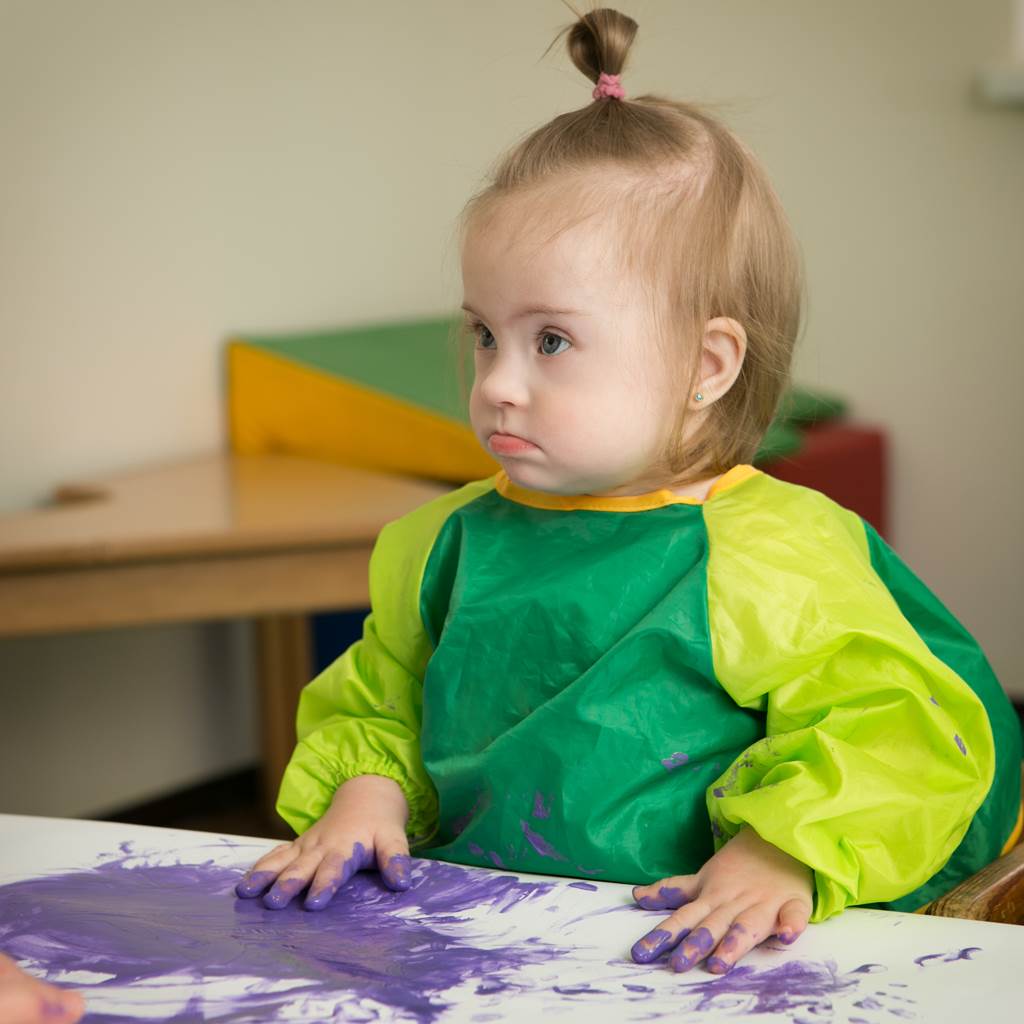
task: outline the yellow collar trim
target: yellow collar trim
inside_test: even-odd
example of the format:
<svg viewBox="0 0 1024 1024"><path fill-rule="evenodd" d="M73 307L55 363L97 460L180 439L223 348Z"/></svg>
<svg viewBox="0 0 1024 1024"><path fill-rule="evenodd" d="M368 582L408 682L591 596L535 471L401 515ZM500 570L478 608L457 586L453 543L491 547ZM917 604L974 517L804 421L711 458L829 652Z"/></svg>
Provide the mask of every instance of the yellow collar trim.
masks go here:
<svg viewBox="0 0 1024 1024"><path fill-rule="evenodd" d="M680 496L667 489L661 489L640 495L622 496L563 495L537 491L521 487L512 482L503 469L495 475L495 489L504 497L514 502L536 508L561 511L582 510L616 512L630 512L645 511L672 505L700 505L761 472L750 465L741 464L730 469L717 480L703 500L694 497Z"/></svg>

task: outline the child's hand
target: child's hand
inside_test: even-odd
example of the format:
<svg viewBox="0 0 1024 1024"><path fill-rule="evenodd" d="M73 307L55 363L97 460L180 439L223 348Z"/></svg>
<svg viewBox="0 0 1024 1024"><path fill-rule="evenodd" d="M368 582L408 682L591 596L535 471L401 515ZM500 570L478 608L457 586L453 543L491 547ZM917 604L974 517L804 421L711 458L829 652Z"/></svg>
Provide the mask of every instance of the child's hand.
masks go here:
<svg viewBox="0 0 1024 1024"><path fill-rule="evenodd" d="M310 910L321 910L356 871L377 867L385 884L392 890L405 891L410 885L410 861L405 829L408 813L407 801L399 786L392 780L379 776L366 775L349 780L339 787L328 810L321 819L294 841L277 847L259 860L236 886L236 894L246 899L263 895L263 904L270 909L282 909L305 888L309 889L303 905Z"/></svg>
<svg viewBox="0 0 1024 1024"><path fill-rule="evenodd" d="M0 954L0 1020L7 1024L63 1024L72 1024L80 1019L85 1011L85 1004L81 995L75 991L59 988L26 974L7 956Z"/></svg>
<svg viewBox="0 0 1024 1024"><path fill-rule="evenodd" d="M744 827L694 875L671 877L649 886L634 887L633 896L643 909L676 909L672 915L632 946L633 961L647 964L673 948L670 964L675 971L687 971L706 958L706 967L711 973L725 974L757 944L773 933L784 943L791 943L804 931L812 911L813 873L805 865L760 838L754 830Z"/></svg>

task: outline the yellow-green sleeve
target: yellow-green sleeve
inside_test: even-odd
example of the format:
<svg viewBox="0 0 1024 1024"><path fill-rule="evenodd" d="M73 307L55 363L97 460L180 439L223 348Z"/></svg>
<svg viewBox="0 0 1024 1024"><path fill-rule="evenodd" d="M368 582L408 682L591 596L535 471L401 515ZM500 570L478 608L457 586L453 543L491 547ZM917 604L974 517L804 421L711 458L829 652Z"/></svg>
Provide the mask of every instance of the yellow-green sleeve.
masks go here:
<svg viewBox="0 0 1024 1024"><path fill-rule="evenodd" d="M362 638L302 690L296 721L298 742L282 780L277 803L278 813L300 834L323 815L339 785L352 778L370 773L392 779L401 787L409 805L408 833L413 843L427 840L437 826L437 794L423 766L420 745L423 679L432 648L420 613L420 589L427 561L441 526L454 509L494 485L491 480L474 483L435 500L381 530L371 557L369 572L371 611L365 621Z"/></svg>
<svg viewBox="0 0 1024 1024"><path fill-rule="evenodd" d="M994 765L993 738L984 706L969 686L932 652L901 613L895 600L872 567L861 521L817 493L762 477L723 495L705 512L709 538L708 600L714 662L719 682L738 704L766 712L766 737L746 750L708 790L708 808L721 844L745 825L814 870L816 891L813 920L822 920L852 904L891 901L915 889L943 866L959 843L992 783Z"/></svg>

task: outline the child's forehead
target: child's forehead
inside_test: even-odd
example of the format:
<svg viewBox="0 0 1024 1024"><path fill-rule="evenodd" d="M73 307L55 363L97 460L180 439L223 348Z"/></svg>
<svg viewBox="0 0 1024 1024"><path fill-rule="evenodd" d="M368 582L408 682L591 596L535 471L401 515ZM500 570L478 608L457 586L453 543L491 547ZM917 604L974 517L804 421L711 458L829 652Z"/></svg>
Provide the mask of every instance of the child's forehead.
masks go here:
<svg viewBox="0 0 1024 1024"><path fill-rule="evenodd" d="M619 222L609 195L603 203L590 190L564 188L554 189L536 189L520 193L513 193L493 199L471 215L466 226L463 243L499 241L503 244L554 252L568 247L569 243L582 244L597 236L605 240L617 232Z"/></svg>
<svg viewBox="0 0 1024 1024"><path fill-rule="evenodd" d="M463 279L513 271L522 277L543 279L550 276L584 289L594 288L604 292L624 287L627 270L621 237L616 220L597 209L587 209L556 203L540 204L532 198L508 197L467 226L463 241Z"/></svg>

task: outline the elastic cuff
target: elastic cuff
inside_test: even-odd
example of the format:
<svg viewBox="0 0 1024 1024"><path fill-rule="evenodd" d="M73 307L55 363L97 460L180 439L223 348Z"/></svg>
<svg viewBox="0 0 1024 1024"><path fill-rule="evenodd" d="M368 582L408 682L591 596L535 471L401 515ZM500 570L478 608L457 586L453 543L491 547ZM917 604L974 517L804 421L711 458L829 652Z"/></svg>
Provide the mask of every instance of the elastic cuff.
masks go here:
<svg viewBox="0 0 1024 1024"><path fill-rule="evenodd" d="M415 786L405 772L389 761L380 761L331 766L336 779L335 791L345 782L360 776L373 775L387 778L399 785L407 801L409 813L405 830L411 845L421 845L436 829L436 798L432 792L425 792L422 787Z"/></svg>

